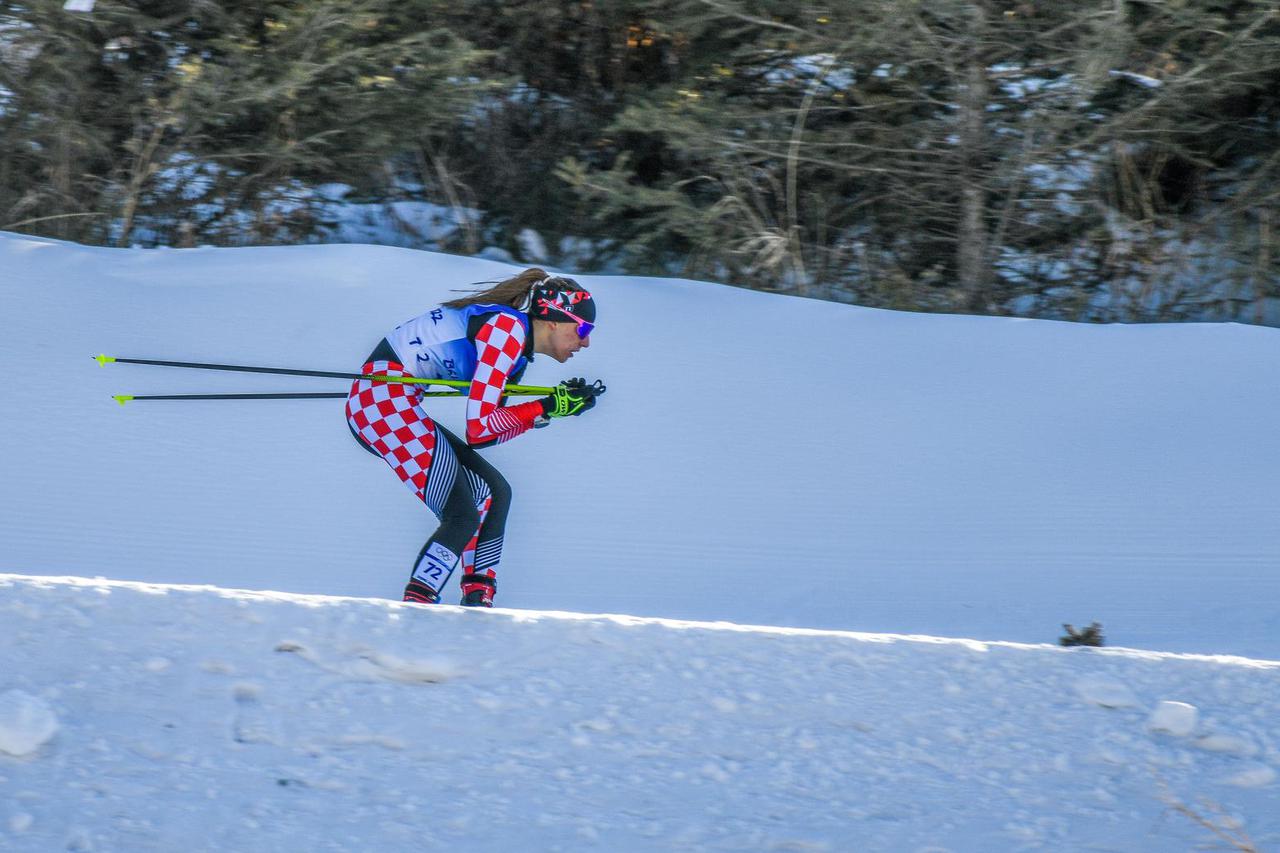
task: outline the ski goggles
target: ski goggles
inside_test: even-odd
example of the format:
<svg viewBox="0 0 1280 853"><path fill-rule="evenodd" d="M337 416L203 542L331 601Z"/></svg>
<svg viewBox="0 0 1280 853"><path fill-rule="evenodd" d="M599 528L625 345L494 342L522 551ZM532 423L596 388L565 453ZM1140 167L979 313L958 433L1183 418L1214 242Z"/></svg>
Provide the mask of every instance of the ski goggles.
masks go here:
<svg viewBox="0 0 1280 853"><path fill-rule="evenodd" d="M594 324L592 322L585 320L553 301L544 298L539 300L540 307L549 309L553 309L567 316L577 323L576 331L579 339L585 339L590 335L594 328Z"/></svg>

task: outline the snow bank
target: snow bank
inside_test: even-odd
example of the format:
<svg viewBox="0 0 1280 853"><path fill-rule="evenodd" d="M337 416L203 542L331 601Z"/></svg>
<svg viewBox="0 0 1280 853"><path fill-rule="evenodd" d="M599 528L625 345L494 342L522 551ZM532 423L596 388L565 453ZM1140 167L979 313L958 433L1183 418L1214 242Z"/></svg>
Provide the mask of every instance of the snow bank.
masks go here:
<svg viewBox="0 0 1280 853"><path fill-rule="evenodd" d="M548 385L573 374L606 379L610 395L594 412L485 451L516 489L497 597L503 606L638 614L671 618L1053 642L1062 623L1102 622L1109 641L1128 646L1280 658L1273 606L1280 594L1280 394L1280 330L1227 325L1106 326L876 311L674 279L584 276L598 298L601 319L591 345L566 366L539 357L525 381ZM355 446L339 401L115 404L112 394L343 390L345 382L96 365L95 354L354 371L389 328L471 283L509 274L503 264L402 249L356 245L139 251L91 248L0 234L0 361L39 370L0 400L9 448L0 460L0 572L100 574L136 580L398 598L413 559L436 522L380 462ZM458 431L462 407L440 400L430 411ZM571 547L545 548L550 533L571 538Z"/></svg>
<svg viewBox="0 0 1280 853"><path fill-rule="evenodd" d="M24 759L0 758L0 846L10 850L648 850L1184 850L1215 839L1167 804L1210 805L1265 849L1280 837L1274 768L1280 765L1280 662L1193 656L531 611L475 611L364 600L73 578L0 576L0 611L6 654L0 689L42 697L61 722L58 737ZM1200 709L1199 736L1255 746L1251 756L1150 730L1150 715L1174 700ZM1089 680L1125 684L1134 702L1102 708Z"/></svg>

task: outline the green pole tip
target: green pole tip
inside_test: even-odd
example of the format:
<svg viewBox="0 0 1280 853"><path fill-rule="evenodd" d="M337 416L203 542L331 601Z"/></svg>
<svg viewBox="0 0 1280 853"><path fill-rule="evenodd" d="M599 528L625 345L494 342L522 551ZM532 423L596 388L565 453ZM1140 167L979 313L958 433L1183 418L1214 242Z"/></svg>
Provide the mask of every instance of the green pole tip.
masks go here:
<svg viewBox="0 0 1280 853"><path fill-rule="evenodd" d="M122 406L135 397L126 395L114 395L113 398Z"/></svg>
<svg viewBox="0 0 1280 853"><path fill-rule="evenodd" d="M98 362L100 366L104 366L108 363L114 362L117 360L113 357L111 357L104 354L100 354L93 359Z"/></svg>

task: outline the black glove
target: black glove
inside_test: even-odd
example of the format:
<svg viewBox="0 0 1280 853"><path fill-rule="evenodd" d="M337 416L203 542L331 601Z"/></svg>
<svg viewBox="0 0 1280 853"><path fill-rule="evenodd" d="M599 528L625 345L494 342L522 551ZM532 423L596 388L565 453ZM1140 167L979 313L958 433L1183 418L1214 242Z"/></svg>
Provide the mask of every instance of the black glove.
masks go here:
<svg viewBox="0 0 1280 853"><path fill-rule="evenodd" d="M551 395L541 400L544 414L549 417L577 416L593 407L597 397L605 392L606 386L599 380L589 385L582 377L560 382Z"/></svg>

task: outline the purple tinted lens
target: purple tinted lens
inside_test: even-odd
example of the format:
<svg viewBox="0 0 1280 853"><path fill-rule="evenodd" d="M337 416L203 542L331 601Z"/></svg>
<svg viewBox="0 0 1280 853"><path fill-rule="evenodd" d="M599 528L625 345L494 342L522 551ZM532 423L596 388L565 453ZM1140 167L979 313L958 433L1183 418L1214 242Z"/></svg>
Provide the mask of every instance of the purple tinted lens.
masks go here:
<svg viewBox="0 0 1280 853"><path fill-rule="evenodd" d="M583 321L577 325L577 334L580 339L585 339L591 334L594 328L594 323Z"/></svg>

